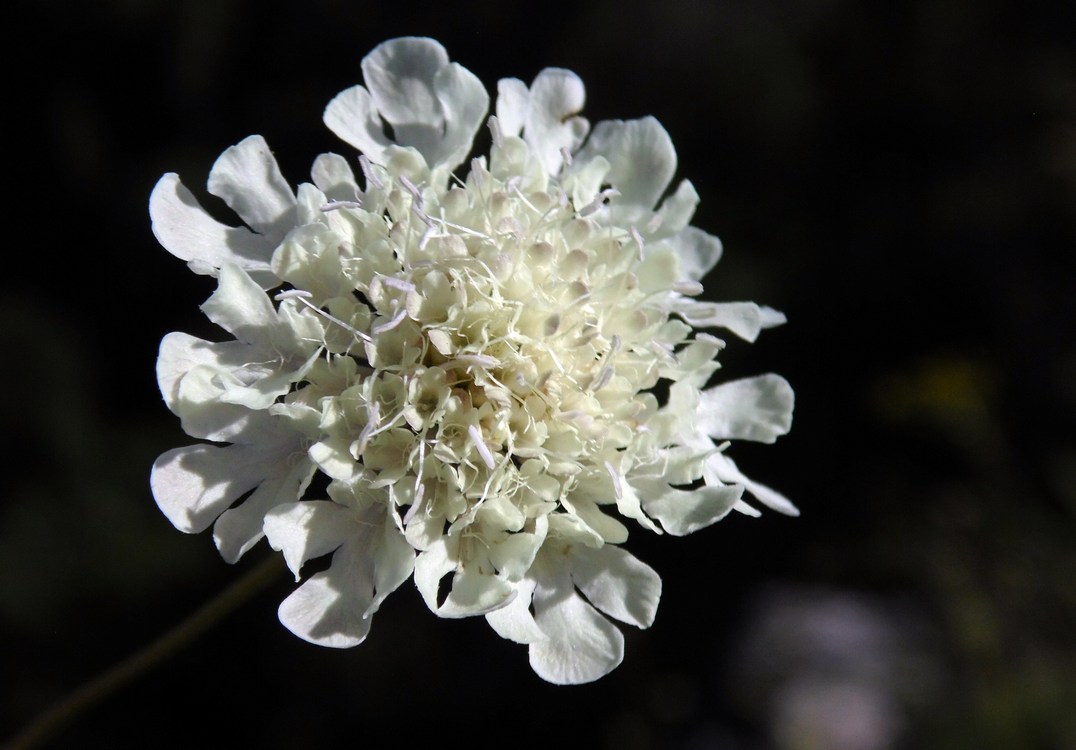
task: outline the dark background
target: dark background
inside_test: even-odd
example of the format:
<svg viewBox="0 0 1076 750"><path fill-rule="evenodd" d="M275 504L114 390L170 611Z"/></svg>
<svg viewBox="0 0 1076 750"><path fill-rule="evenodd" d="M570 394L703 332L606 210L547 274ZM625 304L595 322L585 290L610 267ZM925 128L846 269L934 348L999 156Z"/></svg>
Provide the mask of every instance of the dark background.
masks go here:
<svg viewBox="0 0 1076 750"><path fill-rule="evenodd" d="M790 322L750 346L736 341L721 355L726 378L777 370L797 389L795 428L775 446L735 445L731 453L748 473L786 492L803 510L801 519L732 517L685 540L634 533L628 548L663 574L664 597L653 629L629 632L624 665L594 685L556 689L531 674L524 648L501 640L480 620L441 621L428 612L410 583L385 602L366 643L350 651L323 650L292 637L276 621L275 606L292 588L286 576L188 650L81 719L57 738L54 747L362 747L442 745L756 749L1069 748L1076 746L1076 293L1076 6L977 0L637 3L410 3L105 0L92 3L13 3L6 36L6 226L3 262L15 275L0 295L3 448L7 466L0 503L0 736L8 736L44 707L167 628L267 555L264 543L233 569L219 559L209 535L183 536L158 512L148 491L148 469L158 452L188 442L157 394L153 368L158 340L172 329L219 338L197 310L214 286L161 249L150 233L146 199L160 174L175 170L198 191L219 152L252 132L265 135L293 184L304 180L318 152L353 153L320 124L321 109L336 92L359 81L359 59L377 43L400 34L432 35L492 90L500 76L530 80L544 66L572 68L587 83L589 120L658 116L703 200L694 223L722 237L726 256L707 282L707 298L764 302L787 312Z"/></svg>

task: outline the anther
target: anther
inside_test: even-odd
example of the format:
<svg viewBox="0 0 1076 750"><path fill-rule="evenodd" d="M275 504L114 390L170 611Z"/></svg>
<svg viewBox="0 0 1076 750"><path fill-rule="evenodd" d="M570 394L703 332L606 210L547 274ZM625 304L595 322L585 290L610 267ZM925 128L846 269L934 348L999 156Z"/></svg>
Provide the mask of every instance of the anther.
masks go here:
<svg viewBox="0 0 1076 750"><path fill-rule="evenodd" d="M319 208L321 212L328 212L345 208L352 209L358 209L362 207L361 201L353 200L332 200L322 204Z"/></svg>
<svg viewBox="0 0 1076 750"><path fill-rule="evenodd" d="M468 426L468 432L478 452L488 469L493 470L496 465L492 454L483 439L480 430L474 425Z"/></svg>
<svg viewBox="0 0 1076 750"><path fill-rule="evenodd" d="M368 188L372 186L378 189L382 189L384 184L380 177L373 168L373 164L365 154L361 154L359 158L360 167L365 179Z"/></svg>

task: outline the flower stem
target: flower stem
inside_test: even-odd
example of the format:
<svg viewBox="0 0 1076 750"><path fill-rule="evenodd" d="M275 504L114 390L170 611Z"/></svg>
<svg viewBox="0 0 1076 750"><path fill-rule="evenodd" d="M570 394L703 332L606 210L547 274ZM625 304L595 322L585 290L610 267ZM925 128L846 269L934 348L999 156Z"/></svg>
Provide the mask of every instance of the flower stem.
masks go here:
<svg viewBox="0 0 1076 750"><path fill-rule="evenodd" d="M282 558L278 555L272 555L156 640L82 685L39 715L5 745L2 750L24 750L40 746L77 717L178 652L191 643L222 619L268 586L283 570Z"/></svg>

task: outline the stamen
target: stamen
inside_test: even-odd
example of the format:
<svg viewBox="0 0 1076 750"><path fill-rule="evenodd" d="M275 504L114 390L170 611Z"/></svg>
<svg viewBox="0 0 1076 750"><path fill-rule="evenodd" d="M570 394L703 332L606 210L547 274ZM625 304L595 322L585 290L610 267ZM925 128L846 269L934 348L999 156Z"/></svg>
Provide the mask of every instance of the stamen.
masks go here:
<svg viewBox="0 0 1076 750"><path fill-rule="evenodd" d="M348 331L361 340L368 342L372 342L372 338L367 334L355 328L349 324L325 311L310 302L309 298L313 297L312 293L305 290L291 289L279 293L273 298L279 301L292 298L296 299L317 314L332 322Z"/></svg>
<svg viewBox="0 0 1076 750"><path fill-rule="evenodd" d="M374 169L371 160L364 154L360 154L359 159L360 167L365 179L368 189L371 185L377 189L383 189L384 183Z"/></svg>
<svg viewBox="0 0 1076 750"><path fill-rule="evenodd" d="M598 375L594 382L593 381L589 389L591 392L601 390L612 378L614 373L612 368L608 365L606 365L600 370Z"/></svg>
<svg viewBox="0 0 1076 750"><path fill-rule="evenodd" d="M577 212L579 217L585 217L594 213L604 206L606 200L619 196L620 192L613 188L608 188L597 194L593 200Z"/></svg>
<svg viewBox="0 0 1076 750"><path fill-rule="evenodd" d="M384 323L379 324L372 327L371 331L375 336L393 329L399 325L407 315L406 308L401 308L392 319Z"/></svg>
<svg viewBox="0 0 1076 750"><path fill-rule="evenodd" d="M466 367L480 367L488 369L494 367L499 364L499 360L488 355L476 354L461 354L454 359L444 363L442 366L447 369L451 369L459 365Z"/></svg>
<svg viewBox="0 0 1076 750"><path fill-rule="evenodd" d="M726 345L725 341L711 334L704 332L696 332L695 336L695 340L711 343L723 349Z"/></svg>
<svg viewBox="0 0 1076 750"><path fill-rule="evenodd" d="M423 204L423 199L419 188L404 175L400 175L398 179L407 192L412 196L414 204L417 204L420 209Z"/></svg>
<svg viewBox="0 0 1076 750"><path fill-rule="evenodd" d="M382 284L406 292L414 292L416 288L412 282L392 276L383 275L379 275Z"/></svg>
<svg viewBox="0 0 1076 750"><path fill-rule="evenodd" d="M468 426L468 432L478 452L488 469L493 470L496 465L493 456L488 447L482 438L481 433L475 425Z"/></svg>
<svg viewBox="0 0 1076 750"><path fill-rule="evenodd" d="M298 289L292 289L286 290L280 292L274 296L274 300L279 301L292 298L308 298L313 297L312 293L306 290Z"/></svg>
<svg viewBox="0 0 1076 750"><path fill-rule="evenodd" d="M431 221L420 238L418 245L419 251L424 251L430 240L438 234L436 230L436 225ZM413 262L412 267L416 266L417 262ZM432 260L431 262L425 262L428 264L432 264Z"/></svg>
<svg viewBox="0 0 1076 750"><path fill-rule="evenodd" d="M362 207L361 202L356 200L331 200L320 205L320 211L327 213L328 212L345 208L354 209L358 209Z"/></svg>
<svg viewBox="0 0 1076 750"><path fill-rule="evenodd" d="M689 296L694 296L700 294L704 289L703 285L697 281L691 280L682 280L674 283L672 287L673 291Z"/></svg>

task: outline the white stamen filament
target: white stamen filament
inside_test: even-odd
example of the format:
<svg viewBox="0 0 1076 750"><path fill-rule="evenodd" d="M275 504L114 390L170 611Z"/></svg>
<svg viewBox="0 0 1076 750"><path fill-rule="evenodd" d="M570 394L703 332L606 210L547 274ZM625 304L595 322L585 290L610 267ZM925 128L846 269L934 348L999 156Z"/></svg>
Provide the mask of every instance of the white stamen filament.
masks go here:
<svg viewBox="0 0 1076 750"><path fill-rule="evenodd" d="M372 343L373 339L370 336L313 304L308 300L314 295L306 290L293 289L281 292L276 295L274 299L281 301L287 299L296 299L314 312L351 333L358 338L366 342Z"/></svg>

